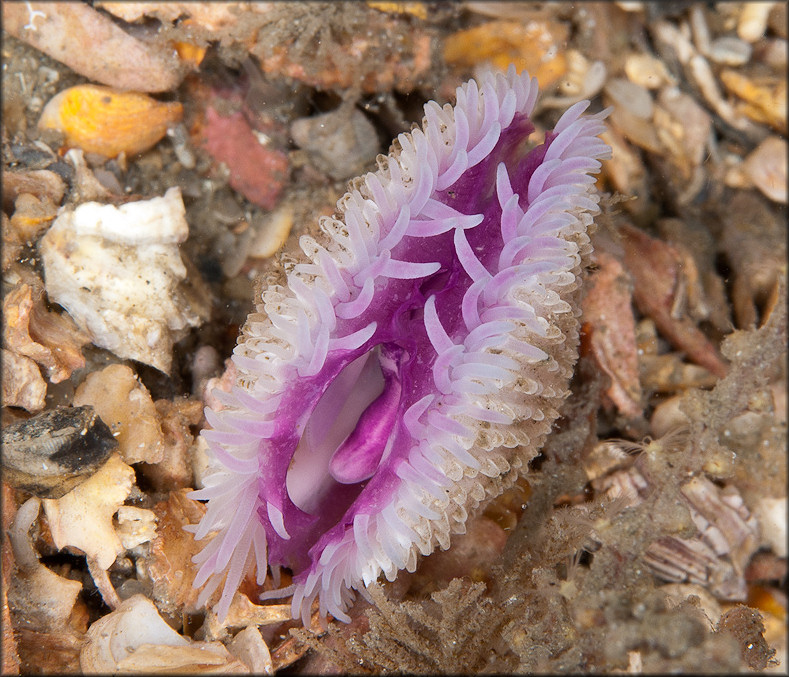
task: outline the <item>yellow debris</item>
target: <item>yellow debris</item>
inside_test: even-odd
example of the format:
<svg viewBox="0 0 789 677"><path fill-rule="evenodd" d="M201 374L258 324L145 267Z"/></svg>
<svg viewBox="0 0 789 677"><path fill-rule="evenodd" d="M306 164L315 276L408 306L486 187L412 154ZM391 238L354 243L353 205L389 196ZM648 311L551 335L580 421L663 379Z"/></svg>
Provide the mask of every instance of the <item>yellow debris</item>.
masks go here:
<svg viewBox="0 0 789 677"><path fill-rule="evenodd" d="M374 1L371 0L366 3L372 8L387 13L393 13L410 14L418 18L423 20L427 18L427 10L424 2L396 2Z"/></svg>
<svg viewBox="0 0 789 677"><path fill-rule="evenodd" d="M518 73L525 71L537 78L541 89L549 87L567 72L567 61L564 50L560 46L566 43L567 27L548 21L530 21L526 24L504 20L489 22L485 24L455 33L447 38L444 45L444 58L449 64L463 68L471 68L482 62L488 62L504 72L513 63Z"/></svg>

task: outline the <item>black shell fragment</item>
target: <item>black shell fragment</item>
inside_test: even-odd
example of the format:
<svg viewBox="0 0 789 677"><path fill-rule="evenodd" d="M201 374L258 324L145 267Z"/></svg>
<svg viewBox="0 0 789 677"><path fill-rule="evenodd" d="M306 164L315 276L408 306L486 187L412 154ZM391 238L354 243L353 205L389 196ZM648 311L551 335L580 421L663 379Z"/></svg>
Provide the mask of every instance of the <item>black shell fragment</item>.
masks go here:
<svg viewBox="0 0 789 677"><path fill-rule="evenodd" d="M110 429L99 417L91 406L81 406L50 410L26 420L8 425L2 431L2 452L1 458L4 480L15 487L29 492L39 497L56 499L61 497L90 476L103 465L118 445Z"/></svg>

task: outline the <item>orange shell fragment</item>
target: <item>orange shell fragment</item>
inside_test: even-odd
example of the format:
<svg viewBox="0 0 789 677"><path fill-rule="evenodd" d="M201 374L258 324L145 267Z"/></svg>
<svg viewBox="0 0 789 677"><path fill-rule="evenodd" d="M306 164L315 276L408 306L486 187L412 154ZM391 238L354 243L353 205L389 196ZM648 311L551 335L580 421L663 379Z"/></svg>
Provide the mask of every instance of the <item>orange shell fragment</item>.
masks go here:
<svg viewBox="0 0 789 677"><path fill-rule="evenodd" d="M111 158L123 152L129 155L139 154L154 146L165 134L168 127L181 121L183 114L182 104L161 102L141 93L122 91L98 85L79 85L60 92L47 103L38 124L40 129L56 129L64 134L66 147L78 147L86 152L95 153Z"/></svg>
<svg viewBox="0 0 789 677"><path fill-rule="evenodd" d="M205 56L207 49L204 47L186 42L175 42L174 47L180 59L196 68L201 64Z"/></svg>

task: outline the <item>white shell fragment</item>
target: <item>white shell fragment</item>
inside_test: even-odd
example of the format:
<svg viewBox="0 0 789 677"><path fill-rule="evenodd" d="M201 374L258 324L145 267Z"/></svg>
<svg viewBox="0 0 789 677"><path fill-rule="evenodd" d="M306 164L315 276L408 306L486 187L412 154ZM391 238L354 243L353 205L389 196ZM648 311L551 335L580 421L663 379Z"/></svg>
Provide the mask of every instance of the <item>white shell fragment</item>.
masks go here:
<svg viewBox="0 0 789 677"><path fill-rule="evenodd" d="M117 519L118 525L116 530L124 549L128 550L150 541L156 536L156 516L154 512L148 509L124 505L117 510Z"/></svg>
<svg viewBox="0 0 789 677"><path fill-rule="evenodd" d="M787 497L775 498L764 497L757 502L753 512L759 523L762 543L769 546L778 557L783 558L787 557Z"/></svg>
<svg viewBox="0 0 789 677"><path fill-rule="evenodd" d="M752 52L752 48L750 44L738 38L730 36L723 36L715 39L711 42L708 55L711 60L717 63L734 66L742 65L746 63L750 60Z"/></svg>
<svg viewBox="0 0 789 677"><path fill-rule="evenodd" d="M635 117L646 119L651 119L653 112L653 103L652 98L647 90L643 87L635 83L622 78L612 78L605 86L605 91L614 105L624 107Z"/></svg>
<svg viewBox="0 0 789 677"><path fill-rule="evenodd" d="M557 90L560 96L547 97L541 101L541 105L546 108L566 108L575 103L584 99L591 99L601 91L606 81L608 73L605 64L598 60L592 62L583 55L580 51L571 49L567 51L566 57L567 63L567 74L557 83Z"/></svg>
<svg viewBox="0 0 789 677"><path fill-rule="evenodd" d="M236 591L230 605L227 616L221 622L215 610L209 608L201 631L207 640L222 639L226 637L230 628L236 629L252 626L265 626L278 625L291 619L290 604L253 604L245 594ZM246 660L230 647L228 647L243 660Z"/></svg>
<svg viewBox="0 0 789 677"><path fill-rule="evenodd" d="M162 619L153 603L143 595L138 594L124 601L117 609L98 620L88 630L85 644L80 654L80 666L84 674L100 674L135 673L139 674L168 673L190 674L211 673L249 674L249 670L246 665L229 653L220 642L194 642L176 632Z"/></svg>
<svg viewBox="0 0 789 677"><path fill-rule="evenodd" d="M25 617L26 629L42 632L50 632L64 628L68 622L77 598L82 589L82 583L62 577L40 563L31 541L28 531L38 516L40 509L40 500L33 496L20 507L8 532L17 568L12 579L8 594L9 605L17 615Z"/></svg>
<svg viewBox="0 0 789 677"><path fill-rule="evenodd" d="M768 137L755 149L747 156L743 164L743 170L755 187L771 200L783 204L787 204L787 142L779 137L773 135Z"/></svg>
<svg viewBox="0 0 789 677"><path fill-rule="evenodd" d="M248 255L254 258L267 258L274 255L285 243L291 231L294 221L294 212L292 204L284 203L271 212L265 215L257 222L253 219L253 227L255 231L249 246Z"/></svg>
<svg viewBox="0 0 789 677"><path fill-rule="evenodd" d="M54 542L58 550L68 546L78 548L95 561L100 569L107 569L124 549L122 542L114 527L112 518L129 495L134 479L134 471L115 454L93 476L59 499L44 499L43 504Z"/></svg>
<svg viewBox="0 0 789 677"><path fill-rule="evenodd" d="M672 86L662 88L658 94L654 118L657 135L679 167L686 171L701 165L706 155L712 123L711 116L689 95L678 88Z"/></svg>
<svg viewBox="0 0 789 677"><path fill-rule="evenodd" d="M626 74L629 80L635 84L648 89L657 89L666 84L672 85L676 84L676 80L667 69L663 61L652 55L644 53L631 53L626 58L624 68Z"/></svg>
<svg viewBox="0 0 789 677"><path fill-rule="evenodd" d="M755 42L763 36L767 27L769 14L776 2L748 2L744 4L738 20L737 31L739 37L744 40L751 43Z"/></svg>
<svg viewBox="0 0 789 677"><path fill-rule="evenodd" d="M173 343L181 338L189 328L200 325L206 313L189 302L182 287L187 277L187 270L180 256L178 245L188 237L188 230L180 188L169 188L165 196L126 204L119 207L91 202L63 210L41 241L47 293L52 300L65 307L80 328L87 330L94 344L107 349L121 357L134 359L168 372L171 365Z"/></svg>
<svg viewBox="0 0 789 677"><path fill-rule="evenodd" d="M265 674L273 674L274 670L270 652L257 627L250 625L236 635L228 645L229 651L247 666L252 674L260 675Z"/></svg>

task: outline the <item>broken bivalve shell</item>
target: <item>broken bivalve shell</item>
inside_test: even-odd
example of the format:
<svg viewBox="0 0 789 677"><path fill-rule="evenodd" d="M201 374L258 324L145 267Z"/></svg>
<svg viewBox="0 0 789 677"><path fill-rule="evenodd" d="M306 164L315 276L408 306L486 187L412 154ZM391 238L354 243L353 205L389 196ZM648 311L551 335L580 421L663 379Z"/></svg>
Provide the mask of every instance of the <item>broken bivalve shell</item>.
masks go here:
<svg viewBox="0 0 789 677"><path fill-rule="evenodd" d="M3 478L13 486L43 498L57 499L66 494L97 471L108 459L118 444L109 428L89 405L71 408L61 408L44 412L32 418L8 425L2 431L3 452L0 458L3 471Z"/></svg>
<svg viewBox="0 0 789 677"><path fill-rule="evenodd" d="M117 609L98 620L88 630L86 642L80 654L80 666L85 674L106 674L129 673L148 674L165 672L182 674L215 673L232 673L249 674L249 668L228 652L220 642L194 642L176 632L164 621L153 603L141 594L137 594L124 601Z"/></svg>

